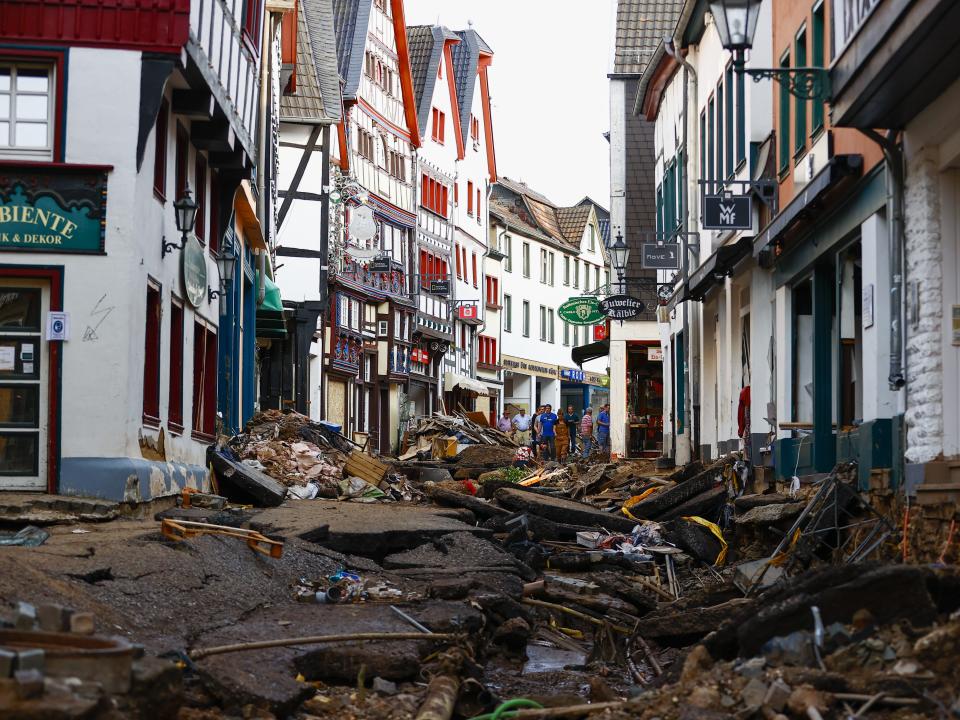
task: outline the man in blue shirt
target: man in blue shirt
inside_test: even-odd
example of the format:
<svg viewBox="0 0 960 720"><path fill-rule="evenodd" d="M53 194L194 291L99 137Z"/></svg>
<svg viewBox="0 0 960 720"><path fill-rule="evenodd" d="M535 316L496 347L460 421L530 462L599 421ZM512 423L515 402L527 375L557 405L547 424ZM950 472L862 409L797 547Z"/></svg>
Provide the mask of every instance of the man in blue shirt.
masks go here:
<svg viewBox="0 0 960 720"><path fill-rule="evenodd" d="M609 404L605 404L601 409L597 421L597 443L602 452L609 452L609 437L610 425Z"/></svg>
<svg viewBox="0 0 960 720"><path fill-rule="evenodd" d="M550 460L556 460L555 433L555 426L558 421L558 416L552 412L552 406L547 404L538 418L538 424L539 428L538 435L545 448L545 459Z"/></svg>

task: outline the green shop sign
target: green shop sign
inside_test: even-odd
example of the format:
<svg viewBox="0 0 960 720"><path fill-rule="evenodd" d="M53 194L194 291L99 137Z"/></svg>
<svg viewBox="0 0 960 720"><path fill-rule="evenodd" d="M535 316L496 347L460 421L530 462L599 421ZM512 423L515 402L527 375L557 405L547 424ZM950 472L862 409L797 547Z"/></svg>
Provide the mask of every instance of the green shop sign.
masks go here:
<svg viewBox="0 0 960 720"><path fill-rule="evenodd" d="M26 170L23 166L0 164L0 251L52 252L57 253L102 253L104 249L107 177L105 169L99 168L61 166Z"/></svg>
<svg viewBox="0 0 960 720"><path fill-rule="evenodd" d="M600 312L598 298L594 296L582 296L569 299L558 308L558 314L561 319L571 324L578 325L594 325L605 321L605 316Z"/></svg>

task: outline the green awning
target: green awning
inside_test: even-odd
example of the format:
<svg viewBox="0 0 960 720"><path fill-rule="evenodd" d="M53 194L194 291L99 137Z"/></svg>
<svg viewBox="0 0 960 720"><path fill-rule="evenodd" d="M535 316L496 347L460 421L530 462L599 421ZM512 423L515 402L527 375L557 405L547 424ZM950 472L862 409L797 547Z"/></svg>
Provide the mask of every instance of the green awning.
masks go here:
<svg viewBox="0 0 960 720"><path fill-rule="evenodd" d="M259 306L256 313L256 333L258 338L265 339L283 339L287 334L280 291L276 283L264 274L260 276L265 288L264 300Z"/></svg>
<svg viewBox="0 0 960 720"><path fill-rule="evenodd" d="M264 274L261 279L264 284L265 290L264 299L258 308L261 310L273 311L282 313L283 309L279 286Z"/></svg>

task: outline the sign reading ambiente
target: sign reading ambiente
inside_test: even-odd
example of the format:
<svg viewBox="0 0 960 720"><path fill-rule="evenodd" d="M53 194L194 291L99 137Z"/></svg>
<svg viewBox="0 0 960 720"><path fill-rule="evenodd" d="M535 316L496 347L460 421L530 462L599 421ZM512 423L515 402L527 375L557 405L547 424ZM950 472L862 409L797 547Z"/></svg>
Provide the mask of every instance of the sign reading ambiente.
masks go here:
<svg viewBox="0 0 960 720"><path fill-rule="evenodd" d="M70 171L61 167L54 170L40 168L22 172L0 171L0 251L11 250L39 252L96 253L103 251L104 226L106 195L106 173L95 170Z"/></svg>

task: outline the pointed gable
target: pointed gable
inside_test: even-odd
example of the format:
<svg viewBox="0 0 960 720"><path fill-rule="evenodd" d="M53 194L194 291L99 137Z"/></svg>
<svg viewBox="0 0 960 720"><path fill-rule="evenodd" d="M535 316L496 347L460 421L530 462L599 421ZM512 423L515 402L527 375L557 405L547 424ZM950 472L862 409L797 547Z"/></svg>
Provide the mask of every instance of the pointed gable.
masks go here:
<svg viewBox="0 0 960 720"><path fill-rule="evenodd" d="M407 36L413 85L417 111L418 127L425 130L428 124L431 105L437 86L438 67L444 60L444 51L448 42L460 43L460 37L443 26L413 26L407 28ZM450 98L455 104L457 98Z"/></svg>

